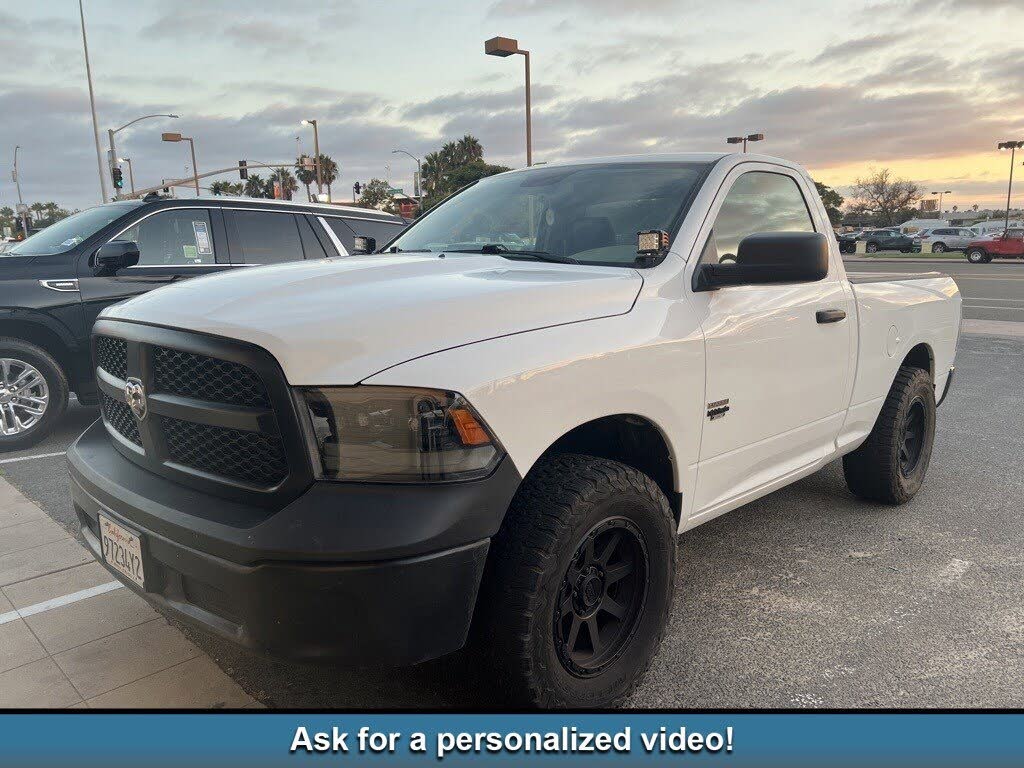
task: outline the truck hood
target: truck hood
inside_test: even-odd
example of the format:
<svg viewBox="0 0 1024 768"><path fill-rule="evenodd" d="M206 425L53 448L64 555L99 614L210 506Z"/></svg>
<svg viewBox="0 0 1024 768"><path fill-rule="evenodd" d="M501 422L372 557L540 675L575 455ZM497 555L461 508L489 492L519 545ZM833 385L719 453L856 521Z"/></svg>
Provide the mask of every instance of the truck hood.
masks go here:
<svg viewBox="0 0 1024 768"><path fill-rule="evenodd" d="M197 331L253 343L274 354L292 385L351 385L380 371L419 356L499 336L629 312L644 282L636 269L553 264L478 254L389 254L319 260L242 269L188 280L150 292L106 309L102 317Z"/></svg>

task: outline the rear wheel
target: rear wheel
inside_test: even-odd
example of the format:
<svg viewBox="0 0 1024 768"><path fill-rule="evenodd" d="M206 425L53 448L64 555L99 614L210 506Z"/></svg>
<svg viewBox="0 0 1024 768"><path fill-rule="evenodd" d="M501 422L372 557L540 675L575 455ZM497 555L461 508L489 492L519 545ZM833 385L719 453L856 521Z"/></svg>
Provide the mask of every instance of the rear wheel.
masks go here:
<svg viewBox="0 0 1024 768"><path fill-rule="evenodd" d="M60 366L45 350L21 340L10 338L0 338L0 451L17 450L31 446L49 434L66 409L68 398L68 382Z"/></svg>
<svg viewBox="0 0 1024 768"><path fill-rule="evenodd" d="M899 371L873 428L864 444L843 458L844 476L851 491L862 498L897 505L910 501L921 487L930 461L934 439L936 410L933 385L929 374L921 369L903 366Z"/></svg>
<svg viewBox="0 0 1024 768"><path fill-rule="evenodd" d="M987 263L986 254L984 250L977 248L972 248L967 250L966 255L967 260L971 263L979 264L982 263Z"/></svg>
<svg viewBox="0 0 1024 768"><path fill-rule="evenodd" d="M619 462L581 455L556 455L542 459L523 483L492 546L474 629L475 641L485 649L504 690L514 703L545 707L610 707L620 702L634 690L653 659L664 632L673 595L676 558L676 526L665 495L649 477Z"/></svg>

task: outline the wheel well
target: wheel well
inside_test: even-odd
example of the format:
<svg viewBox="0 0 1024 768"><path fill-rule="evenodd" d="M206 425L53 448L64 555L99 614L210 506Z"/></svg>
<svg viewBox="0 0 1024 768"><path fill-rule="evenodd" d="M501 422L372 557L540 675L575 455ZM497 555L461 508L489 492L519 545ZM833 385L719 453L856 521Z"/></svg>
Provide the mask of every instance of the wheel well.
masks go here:
<svg viewBox="0 0 1024 768"><path fill-rule="evenodd" d="M919 368L927 372L934 382L934 362L932 352L930 348L927 344L921 343L912 348L901 363L901 367L904 366Z"/></svg>
<svg viewBox="0 0 1024 768"><path fill-rule="evenodd" d="M70 389L75 390L75 372L68 349L57 334L44 326L34 323L15 320L0 322L0 337L13 338L33 344L43 349L55 359L62 369L68 381Z"/></svg>
<svg viewBox="0 0 1024 768"><path fill-rule="evenodd" d="M667 496L678 524L682 508L682 495L675 490L672 454L662 432L650 421L642 417L629 414L621 414L602 418L580 425L561 437L545 453L577 453L615 460L639 470L652 478Z"/></svg>

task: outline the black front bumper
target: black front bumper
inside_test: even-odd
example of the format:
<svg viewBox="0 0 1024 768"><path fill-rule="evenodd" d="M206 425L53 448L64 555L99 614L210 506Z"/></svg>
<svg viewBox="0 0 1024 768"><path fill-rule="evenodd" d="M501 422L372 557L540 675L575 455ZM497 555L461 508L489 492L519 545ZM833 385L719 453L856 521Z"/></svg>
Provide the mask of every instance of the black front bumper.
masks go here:
<svg viewBox="0 0 1024 768"><path fill-rule="evenodd" d="M150 473L114 450L103 424L97 421L67 450L73 501L87 542L102 563L97 530L100 513L142 535L146 588L121 580L167 611L244 646L276 656L337 661L350 664L414 664L458 649L465 643L490 542L521 479L507 456L489 478L475 482L416 486L316 482L291 503L277 510L249 506L205 494Z"/></svg>

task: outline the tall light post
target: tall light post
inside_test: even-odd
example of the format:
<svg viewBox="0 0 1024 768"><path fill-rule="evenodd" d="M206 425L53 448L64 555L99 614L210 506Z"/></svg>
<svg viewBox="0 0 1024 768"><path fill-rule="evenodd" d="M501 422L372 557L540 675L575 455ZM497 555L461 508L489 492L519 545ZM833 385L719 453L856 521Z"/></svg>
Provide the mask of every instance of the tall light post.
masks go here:
<svg viewBox="0 0 1024 768"><path fill-rule="evenodd" d="M27 239L29 235L27 217L25 210L20 187L20 176L18 170L18 152L21 145L16 145L14 153L14 164L12 176L17 188L19 212L22 220L23 233Z"/></svg>
<svg viewBox="0 0 1024 768"><path fill-rule="evenodd" d="M135 191L133 172L131 159L126 157L122 158L118 158L117 161L126 163L128 167L129 172L130 188L132 195Z"/></svg>
<svg viewBox="0 0 1024 768"><path fill-rule="evenodd" d="M421 176L421 160L405 150L399 149L392 150L392 154L403 154L408 156L416 162L417 166L417 170L414 182L414 192L417 199L418 209L422 212Z"/></svg>
<svg viewBox="0 0 1024 768"><path fill-rule="evenodd" d="M930 194L938 196L938 217L941 221L943 210L943 196L946 194L951 194L951 190L947 190L943 191L934 191Z"/></svg>
<svg viewBox="0 0 1024 768"><path fill-rule="evenodd" d="M192 162L192 167L196 197L200 196L199 178L194 147L194 142L192 137L185 137L178 133L162 133L162 140L166 142L175 142L188 141L190 145Z"/></svg>
<svg viewBox="0 0 1024 768"><path fill-rule="evenodd" d="M322 181L321 162L318 139L318 121L315 119L305 119L301 121L301 125L312 125L314 134L314 144L315 162L318 196L319 203L319 197L322 193Z"/></svg>
<svg viewBox="0 0 1024 768"><path fill-rule="evenodd" d="M743 153L747 153L747 146L748 142L756 142L761 141L765 138L763 133L757 133L744 136L739 136L727 137L726 142L729 144L738 144L742 143L743 147Z"/></svg>
<svg viewBox="0 0 1024 768"><path fill-rule="evenodd" d="M109 143L108 160L109 170L112 172L115 165L118 160L116 152L114 136L121 131L139 122L147 119L163 117L176 119L180 116L173 114L154 114L143 116L135 119L115 129L108 129L108 139ZM115 195L120 194L115 192Z"/></svg>
<svg viewBox="0 0 1024 768"><path fill-rule="evenodd" d="M495 37L485 41L485 54L500 57L506 57L516 54L523 55L525 60L525 102L526 124L526 154L527 166L532 166L532 135L530 55L528 50L520 49L516 39L500 37Z"/></svg>
<svg viewBox="0 0 1024 768"><path fill-rule="evenodd" d="M1009 227L1009 220L1012 190L1013 173L1016 149L1024 147L1024 141L1010 141L999 142L997 146L1000 151L1004 151L1008 149L1011 151L1010 172L1008 186L1005 225L1007 230Z"/></svg>
<svg viewBox="0 0 1024 768"><path fill-rule="evenodd" d="M96 112L90 62L89 58L82 0L79 0L81 27L89 97L94 133L95 146L101 191L101 203L105 203L107 199L106 184L100 147L99 130Z"/></svg>

